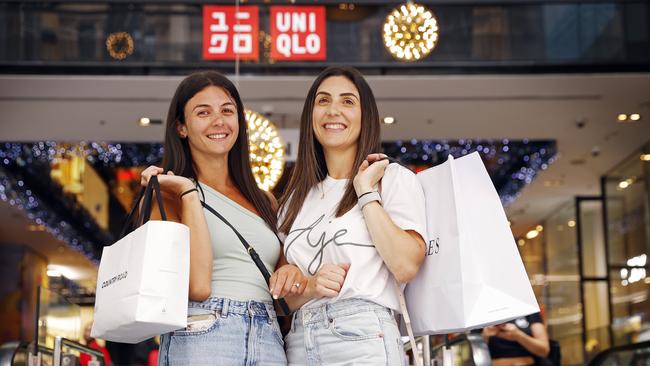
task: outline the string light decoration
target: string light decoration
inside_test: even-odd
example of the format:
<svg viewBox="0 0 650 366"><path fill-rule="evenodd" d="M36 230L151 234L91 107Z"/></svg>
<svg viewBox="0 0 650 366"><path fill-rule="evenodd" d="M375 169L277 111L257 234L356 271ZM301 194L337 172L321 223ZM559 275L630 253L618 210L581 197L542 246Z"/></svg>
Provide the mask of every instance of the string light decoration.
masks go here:
<svg viewBox="0 0 650 366"><path fill-rule="evenodd" d="M120 167L129 167L159 164L163 154L163 146L159 143L123 143L83 142L71 144L42 141L33 143L0 142L0 199L22 211L37 225L43 226L47 232L97 263L103 246L116 241L112 234L96 225L93 217L65 193L61 187L51 180L49 171L51 162L57 158L82 153L86 160L99 172ZM434 140L404 140L382 142L383 152L419 170L445 162L449 154L459 157L475 151L480 153L504 205L508 205L514 201L526 185L531 183L539 172L547 169L556 160L557 146L554 140L479 140L467 139L435 141ZM276 179L283 173L284 150L280 139L274 140L277 134L274 126L263 117L249 110L246 115L250 128L249 136L253 161L253 169L258 168L257 178L266 159L270 179L271 166L275 168ZM265 182L262 176L257 182ZM573 219L568 225L575 226ZM267 189L273 188L270 183Z"/></svg>
<svg viewBox="0 0 650 366"><path fill-rule="evenodd" d="M438 25L432 11L421 5L409 2L392 10L386 18L383 29L384 44L393 56L404 61L416 61L428 55L434 48L438 39Z"/></svg>
<svg viewBox="0 0 650 366"><path fill-rule="evenodd" d="M504 206L507 206L514 202L526 185L530 184L540 171L546 170L556 160L557 146L555 140L537 140L531 141L527 139L512 141L507 139L497 140L475 140L471 139L447 140L421 140L413 139L409 141L388 141L382 142L382 148L384 153L414 167L418 171L445 162L450 154L456 158L475 152L480 154Z"/></svg>
<svg viewBox="0 0 650 366"><path fill-rule="evenodd" d="M109 35L106 40L106 47L111 57L118 60L124 60L134 52L134 43L133 39L129 33L125 32L116 32Z"/></svg>
<svg viewBox="0 0 650 366"><path fill-rule="evenodd" d="M245 115L248 123L249 143L250 157L252 170L257 183L260 188L266 191L270 190L276 185L283 173L285 160L284 153L284 147L275 125L263 116L251 110L246 110Z"/></svg>

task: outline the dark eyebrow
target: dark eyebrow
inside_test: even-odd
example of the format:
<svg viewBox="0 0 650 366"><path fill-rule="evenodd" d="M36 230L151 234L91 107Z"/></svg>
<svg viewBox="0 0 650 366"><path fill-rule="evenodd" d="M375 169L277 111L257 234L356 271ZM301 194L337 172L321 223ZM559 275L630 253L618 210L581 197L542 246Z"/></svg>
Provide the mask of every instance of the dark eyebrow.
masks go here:
<svg viewBox="0 0 650 366"><path fill-rule="evenodd" d="M347 96L351 96L358 100L360 99L354 94L352 93L343 93L339 95L344 97ZM321 91L317 93L317 97L319 94L323 94L327 96L331 96L332 95L328 93L323 91Z"/></svg>
<svg viewBox="0 0 650 366"><path fill-rule="evenodd" d="M198 108L202 107L206 107L211 108L211 106L207 104L198 104L200 105L196 105L192 110L193 111Z"/></svg>
<svg viewBox="0 0 650 366"><path fill-rule="evenodd" d="M354 94L352 93L343 93L339 95L342 96L351 96L358 100L360 99Z"/></svg>
<svg viewBox="0 0 650 366"><path fill-rule="evenodd" d="M200 104L196 106L195 106L192 111L193 111L198 108L203 107L211 108L211 106L207 104ZM235 104L231 102L226 102L221 105L221 107L223 107L229 105L235 107Z"/></svg>

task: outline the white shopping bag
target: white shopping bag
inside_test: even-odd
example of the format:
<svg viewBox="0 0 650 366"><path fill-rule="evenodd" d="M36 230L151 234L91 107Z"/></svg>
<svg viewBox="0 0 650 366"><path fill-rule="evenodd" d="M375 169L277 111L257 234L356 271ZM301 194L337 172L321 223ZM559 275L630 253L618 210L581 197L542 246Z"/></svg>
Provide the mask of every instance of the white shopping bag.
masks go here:
<svg viewBox="0 0 650 366"><path fill-rule="evenodd" d="M444 163L417 174L426 196L427 225L427 256L418 274L406 287L405 292L407 309L410 313L413 330L416 335L460 332L504 322L540 311L498 195L477 152L457 159L451 157Z"/></svg>
<svg viewBox="0 0 650 366"><path fill-rule="evenodd" d="M178 329L186 327L189 283L189 228L183 224L167 221L147 221L146 223L112 245L104 248L99 268L96 291L94 320L91 332L92 337L111 341L127 343L137 343L149 338ZM144 191L145 201L143 212L150 212L151 191ZM161 208L163 219L165 211Z"/></svg>

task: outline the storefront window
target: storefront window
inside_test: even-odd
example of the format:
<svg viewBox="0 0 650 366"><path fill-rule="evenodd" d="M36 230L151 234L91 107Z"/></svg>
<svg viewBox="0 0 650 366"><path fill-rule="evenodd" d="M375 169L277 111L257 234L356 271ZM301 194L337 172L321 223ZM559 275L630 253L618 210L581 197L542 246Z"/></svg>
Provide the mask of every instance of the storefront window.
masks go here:
<svg viewBox="0 0 650 366"><path fill-rule="evenodd" d="M551 338L560 342L563 360L562 364L571 365L583 364L582 317L582 307L580 295L580 282L578 253L576 239L576 227L575 206L572 202L559 209L545 221L543 234L545 238L546 294L544 300L548 330Z"/></svg>
<svg viewBox="0 0 650 366"><path fill-rule="evenodd" d="M650 278L646 277L648 270L647 256L650 248L650 154L650 142L616 167L602 179L606 205L606 223L610 272L610 291L612 295L613 327L614 344L618 345L650 339L650 303L647 298L650 291Z"/></svg>

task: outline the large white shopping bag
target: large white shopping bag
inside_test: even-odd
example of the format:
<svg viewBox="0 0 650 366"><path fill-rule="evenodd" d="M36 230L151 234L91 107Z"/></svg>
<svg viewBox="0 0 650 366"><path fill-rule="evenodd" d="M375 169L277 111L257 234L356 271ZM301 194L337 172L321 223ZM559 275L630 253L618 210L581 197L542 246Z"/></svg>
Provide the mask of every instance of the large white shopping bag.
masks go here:
<svg viewBox="0 0 650 366"><path fill-rule="evenodd" d="M418 173L426 198L427 226L427 256L418 274L406 287L405 292L407 308L410 314L413 330L416 335L459 332L504 322L540 311L498 195L477 152L457 159L451 157L444 163Z"/></svg>
<svg viewBox="0 0 650 366"><path fill-rule="evenodd" d="M104 248L99 268L96 291L94 320L91 332L92 337L118 342L136 343L160 334L186 327L189 283L189 228L183 224L167 221L148 221L151 204L152 186L157 186L157 180L149 185L141 194L145 199L142 210L145 215L144 224L112 245ZM161 214L165 219L164 210L161 208Z"/></svg>

